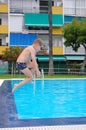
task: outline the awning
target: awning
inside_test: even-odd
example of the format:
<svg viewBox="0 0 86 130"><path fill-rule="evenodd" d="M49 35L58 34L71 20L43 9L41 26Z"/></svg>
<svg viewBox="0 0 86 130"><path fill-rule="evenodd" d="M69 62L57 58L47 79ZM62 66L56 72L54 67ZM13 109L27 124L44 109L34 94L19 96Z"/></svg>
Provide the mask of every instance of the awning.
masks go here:
<svg viewBox="0 0 86 130"><path fill-rule="evenodd" d="M11 33L10 36L10 46L20 46L25 47L29 45L32 45L34 40L37 38L37 34L25 34L17 33L19 34L15 33Z"/></svg>
<svg viewBox="0 0 86 130"><path fill-rule="evenodd" d="M84 60L84 56L66 56L66 59L69 60L76 60L81 61L79 60Z"/></svg>
<svg viewBox="0 0 86 130"><path fill-rule="evenodd" d="M66 61L66 60L65 56L53 56L53 61ZM37 56L38 61L46 61L44 62L49 61L49 56Z"/></svg>
<svg viewBox="0 0 86 130"><path fill-rule="evenodd" d="M67 60L74 61L74 60L77 61L84 60L84 56L66 56L62 55L64 56L60 55L54 55L53 57L53 61L69 61ZM39 55L35 57L39 60L37 61L45 61L45 62L49 61L49 56L47 55L41 55L43 56Z"/></svg>
<svg viewBox="0 0 86 130"><path fill-rule="evenodd" d="M28 13L25 13L24 16L24 24L27 26L39 26L40 28L40 26L44 27L48 27L49 25L48 14L34 14L30 13L32 14ZM53 14L52 17L52 23L53 27L58 26L58 27L63 25L63 15L59 14Z"/></svg>
<svg viewBox="0 0 86 130"><path fill-rule="evenodd" d="M70 23L77 17L75 16L66 16L65 14L64 19L64 23ZM77 19L80 20L84 17L81 16L78 16Z"/></svg>

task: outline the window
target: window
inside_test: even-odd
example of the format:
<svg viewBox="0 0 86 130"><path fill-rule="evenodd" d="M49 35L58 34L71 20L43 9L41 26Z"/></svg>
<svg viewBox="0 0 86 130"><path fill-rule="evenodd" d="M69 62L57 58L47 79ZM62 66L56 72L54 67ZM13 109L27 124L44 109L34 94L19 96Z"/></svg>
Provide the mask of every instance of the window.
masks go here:
<svg viewBox="0 0 86 130"><path fill-rule="evenodd" d="M29 30L49 30L49 27L34 27L30 26L32 27L28 27Z"/></svg>
<svg viewBox="0 0 86 130"><path fill-rule="evenodd" d="M47 13L48 11L48 0L40 0L40 12L43 13ZM54 1L52 1L52 7L54 5Z"/></svg>
<svg viewBox="0 0 86 130"><path fill-rule="evenodd" d="M0 39L0 46L2 46L2 39Z"/></svg>
<svg viewBox="0 0 86 130"><path fill-rule="evenodd" d="M53 38L53 46L55 46L62 47L63 45L63 43L62 36L60 36L54 35Z"/></svg>
<svg viewBox="0 0 86 130"><path fill-rule="evenodd" d="M63 4L62 0L57 0L54 2L54 6L62 6Z"/></svg>
<svg viewBox="0 0 86 130"><path fill-rule="evenodd" d="M2 23L2 19L0 17L0 26Z"/></svg>

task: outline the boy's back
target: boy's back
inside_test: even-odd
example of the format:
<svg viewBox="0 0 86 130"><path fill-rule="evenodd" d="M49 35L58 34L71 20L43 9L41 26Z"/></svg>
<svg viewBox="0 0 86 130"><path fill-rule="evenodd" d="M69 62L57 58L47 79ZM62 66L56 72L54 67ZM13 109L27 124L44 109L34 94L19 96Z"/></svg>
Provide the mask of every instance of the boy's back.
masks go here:
<svg viewBox="0 0 86 130"><path fill-rule="evenodd" d="M34 56L35 58L35 51L33 47L31 46L27 47L26 47L19 56L17 60L17 62L23 62L28 63L30 59Z"/></svg>

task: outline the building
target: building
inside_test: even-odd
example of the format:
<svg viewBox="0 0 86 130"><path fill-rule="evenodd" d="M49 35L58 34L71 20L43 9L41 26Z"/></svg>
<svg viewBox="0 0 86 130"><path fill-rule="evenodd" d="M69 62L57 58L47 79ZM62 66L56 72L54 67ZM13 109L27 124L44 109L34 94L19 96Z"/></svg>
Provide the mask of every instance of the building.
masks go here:
<svg viewBox="0 0 86 130"><path fill-rule="evenodd" d="M48 0L17 0L11 0L10 3L10 33L18 35L20 34L18 33L22 34L21 37L25 34L27 33L29 36L29 34L31 35L36 34L38 38L39 37L43 39L47 49L47 54L49 53L48 49L49 45L49 36L48 38L49 30L48 12ZM78 52L74 52L71 48L66 48L63 43L64 41L63 35L62 32L62 26L66 23L70 23L73 19L73 18L77 16L78 17L85 17L86 15L85 11L86 9L86 1L84 0L63 0L65 1L59 0L52 0L52 11L53 17L52 15L53 27L53 54L56 55L73 54L79 55L83 55L84 53L83 47L80 48ZM11 41L10 44L11 46Z"/></svg>
<svg viewBox="0 0 86 130"><path fill-rule="evenodd" d="M66 23L70 23L75 17L79 18L79 19L83 17L86 17L86 0L64 0L63 4L64 6L64 25ZM85 53L84 48L82 47L79 48L78 52L74 52L70 46L70 48L66 47L68 48L64 47L64 54L68 55L69 54L73 55L71 54L76 55L84 55Z"/></svg>
<svg viewBox="0 0 86 130"><path fill-rule="evenodd" d="M2 54L2 52L6 47L7 45L8 47L8 1L6 0L0 0L0 54Z"/></svg>
<svg viewBox="0 0 86 130"><path fill-rule="evenodd" d="M19 46L26 47L27 45L31 45L33 42L37 37L41 38L44 40L45 48L46 48L45 51L41 52L40 55L48 55L49 53L49 29L48 10L48 0L9 0L9 2L7 4L5 0L2 0L6 3L1 3L0 6L4 6L2 12L0 7L0 16L4 19L6 18L3 23L5 22L5 28L7 28L8 22L9 20L9 44L7 35L8 33L8 28L6 33L4 28L4 33L0 31L0 37L2 37L2 42L0 39L0 44L3 48L3 45L15 46ZM69 23L76 17L80 18L85 17L86 17L86 0L52 0L52 21L53 31L52 29L53 36L52 34L53 42L53 55L55 55L58 57L59 55L64 57L63 59L65 59L65 56L66 56L66 60L78 60L76 59L83 60L84 58L84 57L80 59L75 56L85 55L84 48L81 46L78 51L79 52L74 52L71 47L65 47L64 44L64 37L62 32L62 28L65 23ZM8 5L9 7L9 14L8 11ZM3 26L2 24L0 27L2 28ZM76 55L71 58L72 55ZM63 61L65 61L64 60L60 60ZM7 8L7 12L6 10ZM5 39L5 43L4 41Z"/></svg>
<svg viewBox="0 0 86 130"><path fill-rule="evenodd" d="M26 33L31 36L36 35L36 37L39 37L43 39L46 47L47 49L46 54L50 53L49 52L49 34L49 29L48 12L48 1L46 0L45 1L41 0L23 0L15 1L17 0L14 0L10 1L10 26L11 38L15 37L15 32L17 37L18 36L20 32L21 37L25 36ZM62 1L52 1L52 5L53 21L53 54L63 54L63 38L62 34L63 18L63 10ZM11 43L10 41L10 45L13 45L12 41ZM59 6L56 6L57 5Z"/></svg>

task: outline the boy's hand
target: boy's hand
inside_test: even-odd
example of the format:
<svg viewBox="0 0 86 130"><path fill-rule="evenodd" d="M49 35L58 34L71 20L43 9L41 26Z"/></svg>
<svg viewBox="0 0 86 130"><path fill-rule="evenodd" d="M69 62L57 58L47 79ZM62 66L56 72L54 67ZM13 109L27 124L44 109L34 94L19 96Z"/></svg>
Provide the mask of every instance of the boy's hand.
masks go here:
<svg viewBox="0 0 86 130"><path fill-rule="evenodd" d="M36 74L37 77L41 77L41 75L40 71L37 71Z"/></svg>

